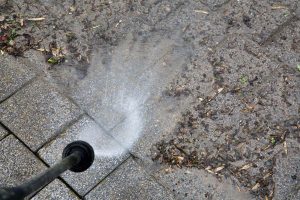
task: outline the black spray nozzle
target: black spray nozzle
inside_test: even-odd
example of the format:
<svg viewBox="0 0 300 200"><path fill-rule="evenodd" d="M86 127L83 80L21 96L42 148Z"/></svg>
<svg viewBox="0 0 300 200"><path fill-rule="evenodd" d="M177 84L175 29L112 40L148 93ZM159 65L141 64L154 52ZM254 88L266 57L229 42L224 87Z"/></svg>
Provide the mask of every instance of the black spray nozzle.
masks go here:
<svg viewBox="0 0 300 200"><path fill-rule="evenodd" d="M78 152L80 156L80 160L76 165L72 166L69 170L73 172L82 172L88 169L92 164L94 160L94 151L92 147L87 142L81 141L76 141L69 144L65 147L63 151L62 156L63 159L75 152Z"/></svg>
<svg viewBox="0 0 300 200"><path fill-rule="evenodd" d="M0 200L19 200L23 199L27 196L37 191L52 181L56 178L62 173L69 169L70 171L77 172L82 172L88 169L92 164L94 160L94 151L92 147L87 142L81 141L76 141L69 144L64 148L62 156L63 159L53 166L49 168L44 172L28 181L18 186L9 188L0 188Z"/></svg>

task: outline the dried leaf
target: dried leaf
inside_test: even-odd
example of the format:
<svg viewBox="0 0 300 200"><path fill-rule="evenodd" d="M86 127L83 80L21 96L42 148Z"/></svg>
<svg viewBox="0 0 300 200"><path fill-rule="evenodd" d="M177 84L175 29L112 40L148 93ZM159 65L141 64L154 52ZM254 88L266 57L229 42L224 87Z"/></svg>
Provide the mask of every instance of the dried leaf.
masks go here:
<svg viewBox="0 0 300 200"><path fill-rule="evenodd" d="M49 64L58 64L59 62L59 60L54 57L49 58L47 61Z"/></svg>
<svg viewBox="0 0 300 200"><path fill-rule="evenodd" d="M184 160L184 157L180 156L177 156L176 159L177 162L180 163Z"/></svg>
<svg viewBox="0 0 300 200"><path fill-rule="evenodd" d="M69 8L70 12L74 12L76 9L76 7L74 6L72 6Z"/></svg>

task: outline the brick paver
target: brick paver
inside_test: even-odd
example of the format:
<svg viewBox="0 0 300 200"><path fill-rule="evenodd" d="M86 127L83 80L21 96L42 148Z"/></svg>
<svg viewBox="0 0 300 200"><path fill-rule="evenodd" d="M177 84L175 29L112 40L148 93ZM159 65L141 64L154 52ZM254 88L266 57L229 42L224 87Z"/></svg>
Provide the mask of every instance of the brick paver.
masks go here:
<svg viewBox="0 0 300 200"><path fill-rule="evenodd" d="M79 199L70 189L66 187L66 185L59 180L57 179L56 179L44 188L37 194L32 198L30 199L35 200L75 200L79 200Z"/></svg>
<svg viewBox="0 0 300 200"><path fill-rule="evenodd" d="M0 125L0 140L8 134L6 130Z"/></svg>
<svg viewBox="0 0 300 200"><path fill-rule="evenodd" d="M18 62L18 60L10 56L5 55L1 55L0 72L0 102L2 101L16 91L23 85L35 76L35 72L34 72L27 66L21 62Z"/></svg>
<svg viewBox="0 0 300 200"><path fill-rule="evenodd" d="M14 186L23 182L45 170L46 166L28 149L16 138L12 135L7 136L7 137L0 141L0 187Z"/></svg>
<svg viewBox="0 0 300 200"><path fill-rule="evenodd" d="M40 147L51 138L60 133L61 129L71 121L77 118L81 113L80 109L66 98L59 94L46 80L39 78L19 91L14 95L0 105L0 121L3 123L23 141L27 145L34 151Z"/></svg>
<svg viewBox="0 0 300 200"><path fill-rule="evenodd" d="M160 185L152 178L145 174L144 170L140 167L135 162L131 157L125 163L118 168L108 177L102 182L91 192L86 196L86 200L111 199L120 200L127 199L162 200L169 200L174 199L171 193L167 191L164 187Z"/></svg>

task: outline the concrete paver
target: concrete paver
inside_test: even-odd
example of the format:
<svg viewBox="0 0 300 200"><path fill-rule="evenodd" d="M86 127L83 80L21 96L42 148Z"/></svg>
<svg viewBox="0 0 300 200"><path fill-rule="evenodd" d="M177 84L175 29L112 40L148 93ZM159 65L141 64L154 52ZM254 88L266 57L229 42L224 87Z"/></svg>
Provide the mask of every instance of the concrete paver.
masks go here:
<svg viewBox="0 0 300 200"><path fill-rule="evenodd" d="M227 22L227 33L237 34L243 34L248 35L255 41L261 44L265 43L279 28L286 23L288 23L293 16L292 14L292 10L295 9L296 1L287 1L283 4L270 1L240 0L242 1L231 1L219 10L217 15L220 20Z"/></svg>
<svg viewBox="0 0 300 200"><path fill-rule="evenodd" d="M291 69L295 69L296 67L299 63L300 57L299 52L300 54L300 49L298 44L300 43L300 22L299 20L297 21L293 21L287 26L275 35L272 39L266 46L265 52L268 56L273 58L273 60L278 62L278 64L283 65Z"/></svg>
<svg viewBox="0 0 300 200"><path fill-rule="evenodd" d="M6 130L0 125L0 140L8 134Z"/></svg>
<svg viewBox="0 0 300 200"><path fill-rule="evenodd" d="M76 173L68 171L63 174L62 177L69 185L81 195L83 196L106 176L125 159L129 156L128 155L125 150L121 147L110 137L106 135L103 131L93 120L86 116L82 118L69 128L57 138L48 144L38 152L42 159L44 159L49 165L53 165L57 161L61 160L61 157L64 147L69 143L76 140L82 140L86 141L93 146L95 153L95 160L92 166L86 171L82 173ZM109 158L106 156L110 156Z"/></svg>
<svg viewBox="0 0 300 200"><path fill-rule="evenodd" d="M5 102L0 105L0 114L1 112L0 120L26 144L34 151L40 147L51 138L58 134L65 125L78 117L81 113L80 109L66 98L62 96L45 80L39 78L19 91Z"/></svg>
<svg viewBox="0 0 300 200"><path fill-rule="evenodd" d="M34 72L29 68L21 62L19 62L14 58L10 56L5 55L1 55L0 74L0 102L11 95L14 92L19 89L23 85L35 76L35 72Z"/></svg>
<svg viewBox="0 0 300 200"><path fill-rule="evenodd" d="M154 179L145 174L142 168L139 167L132 158L130 158L118 168L85 197L87 200L110 199L121 200L125 199L129 200L133 199L156 200L169 200L174 199L171 193L167 191L164 187L155 182Z"/></svg>
<svg viewBox="0 0 300 200"><path fill-rule="evenodd" d="M0 187L15 186L23 182L40 173L46 169L46 167L41 161L37 159L35 155L30 152L30 150L23 146L21 142L11 134L4 139L0 143Z"/></svg>
<svg viewBox="0 0 300 200"><path fill-rule="evenodd" d="M39 192L32 198L30 199L35 200L59 200L57 199L64 200L79 200L79 198L63 183L60 180L56 179L54 181L49 184Z"/></svg>

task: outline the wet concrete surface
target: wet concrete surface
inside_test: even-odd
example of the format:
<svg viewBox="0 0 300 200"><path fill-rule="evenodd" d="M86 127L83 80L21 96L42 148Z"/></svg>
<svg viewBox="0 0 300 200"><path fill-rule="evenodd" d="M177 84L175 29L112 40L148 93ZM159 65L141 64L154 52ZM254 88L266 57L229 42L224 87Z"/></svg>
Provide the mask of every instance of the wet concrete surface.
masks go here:
<svg viewBox="0 0 300 200"><path fill-rule="evenodd" d="M5 52L11 54L20 53L33 64L32 68L40 70L68 96L103 128L118 140L122 140L122 127L126 121L126 113L121 108L114 106L120 98L119 90L138 99L142 109L144 124L141 135L129 152L138 164L178 199L281 199L287 196L291 199L296 199L299 195L299 152L300 120L299 116L300 88L300 39L299 2L295 0L282 1L232 0L215 0L189 1L177 0L123 1L66 1L58 3L51 0L29 1L10 1L0 8L1 14L18 22L23 19L25 25L18 28L17 33L23 35L16 38L13 48L5 47ZM46 62L58 48L64 57L63 62L53 65ZM87 195L93 200L95 194L105 195L112 199L112 193L104 193L99 187ZM168 50L171 45L180 46L180 51L171 54ZM73 185L70 181L71 189L84 195L82 188ZM47 161L47 146L40 155ZM36 17L43 17L46 19L35 21L27 20ZM102 176L93 182L93 186L101 182ZM52 164L54 153L48 161ZM23 34L31 35L30 41ZM122 84L129 86L123 91ZM135 199L129 193L128 199ZM32 50L21 48L22 45ZM57 149L54 144L50 149ZM57 138L53 138L52 146ZM116 170L113 175L120 172Z"/></svg>

